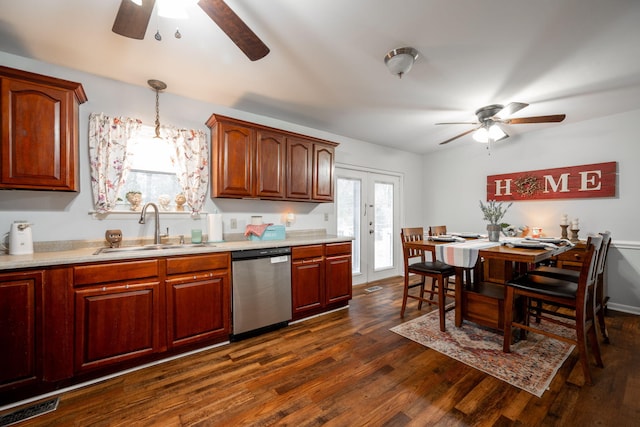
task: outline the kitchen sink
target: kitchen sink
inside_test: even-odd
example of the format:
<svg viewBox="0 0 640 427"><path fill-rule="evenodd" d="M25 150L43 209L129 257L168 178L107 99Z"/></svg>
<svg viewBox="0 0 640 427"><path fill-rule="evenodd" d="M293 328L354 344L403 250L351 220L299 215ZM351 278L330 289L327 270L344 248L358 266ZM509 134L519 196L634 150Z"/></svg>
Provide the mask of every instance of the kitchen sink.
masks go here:
<svg viewBox="0 0 640 427"><path fill-rule="evenodd" d="M161 250L175 250L192 248L203 247L212 247L216 245L210 245L203 243L194 243L192 244L153 244L138 246L131 246L119 247L115 248L107 247L100 248L94 252L94 256L95 255L110 253L114 253L129 252Z"/></svg>

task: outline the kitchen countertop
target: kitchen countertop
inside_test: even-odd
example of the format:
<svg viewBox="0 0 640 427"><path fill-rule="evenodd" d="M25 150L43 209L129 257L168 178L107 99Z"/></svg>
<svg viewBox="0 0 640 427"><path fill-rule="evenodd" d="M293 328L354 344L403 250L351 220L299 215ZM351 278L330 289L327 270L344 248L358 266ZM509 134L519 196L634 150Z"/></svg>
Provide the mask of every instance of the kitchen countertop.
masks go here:
<svg viewBox="0 0 640 427"><path fill-rule="evenodd" d="M27 255L0 255L0 271L61 265L87 263L106 261L134 259L173 256L178 255L223 252L254 249L329 243L348 242L353 241L352 237L337 236L324 234L318 235L303 235L288 237L284 240L258 241L241 240L210 243L205 243L204 246L134 251L113 252L94 254L99 248L104 247L99 245L76 249L37 252Z"/></svg>

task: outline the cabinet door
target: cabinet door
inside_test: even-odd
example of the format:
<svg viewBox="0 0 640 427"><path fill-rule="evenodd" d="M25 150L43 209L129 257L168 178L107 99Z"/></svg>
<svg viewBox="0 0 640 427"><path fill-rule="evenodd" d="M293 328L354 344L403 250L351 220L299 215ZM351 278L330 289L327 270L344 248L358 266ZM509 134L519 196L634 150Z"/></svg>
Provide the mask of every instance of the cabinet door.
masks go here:
<svg viewBox="0 0 640 427"><path fill-rule="evenodd" d="M324 297L324 263L322 258L316 259L292 260L292 314L294 319L298 319L304 316L305 312L322 309Z"/></svg>
<svg viewBox="0 0 640 427"><path fill-rule="evenodd" d="M263 198L283 199L285 195L285 169L286 149L285 136L282 134L259 129L257 130L255 184L256 196Z"/></svg>
<svg viewBox="0 0 640 427"><path fill-rule="evenodd" d="M211 192L213 197L227 196L232 197L250 197L254 196L253 177L253 162L255 139L255 132L251 128L228 122L221 121L216 124L215 129L212 133L212 153L213 157L211 179L212 185Z"/></svg>
<svg viewBox="0 0 640 427"><path fill-rule="evenodd" d="M218 338L228 339L230 331L230 302L229 279L227 271L220 273L201 273L170 278L167 282L167 323L167 331L169 339L169 346L174 347L198 342L214 340Z"/></svg>
<svg viewBox="0 0 640 427"><path fill-rule="evenodd" d="M325 202L334 200L334 148L329 146L314 144L313 151L313 186L312 199Z"/></svg>
<svg viewBox="0 0 640 427"><path fill-rule="evenodd" d="M325 258L326 278L326 304L330 304L350 300L352 296L352 280L351 255L341 255L343 256L329 257Z"/></svg>
<svg viewBox="0 0 640 427"><path fill-rule="evenodd" d="M78 183L76 171L77 154L76 149L76 124L74 97L72 91L6 78L1 80L2 92L2 155L0 187L22 189L43 189L73 191L78 191Z"/></svg>
<svg viewBox="0 0 640 427"><path fill-rule="evenodd" d="M6 274L0 274L0 390L6 390L16 387L28 385L38 380L41 375L40 359L39 354L41 346L39 311L37 307L37 300L41 292L42 278L42 272Z"/></svg>
<svg viewBox="0 0 640 427"><path fill-rule="evenodd" d="M75 290L76 311L75 316L75 370L79 372L105 366L155 353L160 351L160 304L159 281L132 284L111 284L100 287L93 287Z"/></svg>
<svg viewBox="0 0 640 427"><path fill-rule="evenodd" d="M301 138L291 137L287 137L287 198L303 200L311 200L312 167L312 143Z"/></svg>

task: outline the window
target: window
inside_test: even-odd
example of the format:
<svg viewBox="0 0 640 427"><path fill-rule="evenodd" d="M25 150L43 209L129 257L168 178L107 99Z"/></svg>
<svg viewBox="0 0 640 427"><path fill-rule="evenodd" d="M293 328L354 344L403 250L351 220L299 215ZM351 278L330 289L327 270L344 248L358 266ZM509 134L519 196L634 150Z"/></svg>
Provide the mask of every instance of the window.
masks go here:
<svg viewBox="0 0 640 427"><path fill-rule="evenodd" d="M131 210L131 205L125 196L130 192L141 192L142 203L153 202L157 204L161 210L170 211L175 211L175 197L182 192L174 167L171 161L173 146L165 139L154 138L155 132L153 127L142 125L139 136L128 141L127 149L131 168L126 178L126 182L118 195L118 210ZM168 196L168 204L161 200L161 196ZM184 204L184 209L188 211L188 206Z"/></svg>

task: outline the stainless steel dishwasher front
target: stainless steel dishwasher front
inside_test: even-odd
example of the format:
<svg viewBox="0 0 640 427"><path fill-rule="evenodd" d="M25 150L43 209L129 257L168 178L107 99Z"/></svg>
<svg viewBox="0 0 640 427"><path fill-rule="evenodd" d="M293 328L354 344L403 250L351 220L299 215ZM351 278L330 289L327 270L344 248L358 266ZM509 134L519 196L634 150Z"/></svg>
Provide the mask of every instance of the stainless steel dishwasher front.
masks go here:
<svg viewBox="0 0 640 427"><path fill-rule="evenodd" d="M232 252L232 310L233 330L232 339L236 340L255 335L268 330L287 325L292 316L291 275L291 247L280 247L279 248L255 249Z"/></svg>

